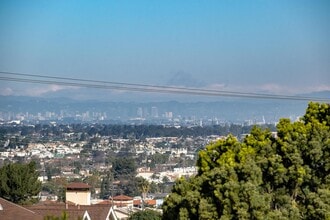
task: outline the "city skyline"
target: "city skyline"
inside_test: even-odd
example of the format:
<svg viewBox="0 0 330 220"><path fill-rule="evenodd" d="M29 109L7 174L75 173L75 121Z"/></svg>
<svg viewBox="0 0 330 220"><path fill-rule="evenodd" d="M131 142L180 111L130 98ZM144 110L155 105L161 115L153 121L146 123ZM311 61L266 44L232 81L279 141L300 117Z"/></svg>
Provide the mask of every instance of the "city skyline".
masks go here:
<svg viewBox="0 0 330 220"><path fill-rule="evenodd" d="M288 100L248 100L241 99L212 102L181 102L177 101L139 102L129 102L123 101L119 102L97 101L76 101L71 99L53 98L45 98L15 97L1 97L0 121L8 123L15 121L26 123L48 123L52 122L63 123L82 123L80 122L95 123L144 124L178 124L185 125L198 124L202 121L207 124L228 123L244 123L249 121L252 123L258 123L264 121L268 123L277 123L280 118L288 118L294 121L298 119L304 113L304 109L308 106L308 101Z"/></svg>

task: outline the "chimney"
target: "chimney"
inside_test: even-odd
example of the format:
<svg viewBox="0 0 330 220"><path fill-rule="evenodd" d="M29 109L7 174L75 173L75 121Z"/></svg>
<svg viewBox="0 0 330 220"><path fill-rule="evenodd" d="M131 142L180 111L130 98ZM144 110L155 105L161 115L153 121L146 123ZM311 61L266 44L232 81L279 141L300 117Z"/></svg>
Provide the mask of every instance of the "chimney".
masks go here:
<svg viewBox="0 0 330 220"><path fill-rule="evenodd" d="M73 182L68 185L66 189L66 201L72 202L73 203L77 205L77 204L84 205L91 205L91 195L90 188L92 187L87 184L80 182Z"/></svg>

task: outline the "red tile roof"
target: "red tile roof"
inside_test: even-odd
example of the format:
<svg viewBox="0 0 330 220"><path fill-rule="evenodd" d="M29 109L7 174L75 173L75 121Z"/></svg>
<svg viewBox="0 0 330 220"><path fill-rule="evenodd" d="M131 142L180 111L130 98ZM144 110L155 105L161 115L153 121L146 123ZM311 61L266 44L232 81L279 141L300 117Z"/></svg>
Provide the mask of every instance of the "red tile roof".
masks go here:
<svg viewBox="0 0 330 220"><path fill-rule="evenodd" d="M155 206L156 204L156 200L148 199L149 200L144 200L144 203L150 206ZM140 206L142 203L142 201L140 200L134 200L133 203L134 206Z"/></svg>
<svg viewBox="0 0 330 220"><path fill-rule="evenodd" d="M140 200L134 200L133 203L134 206L140 206L142 203L142 201Z"/></svg>
<svg viewBox="0 0 330 220"><path fill-rule="evenodd" d="M114 199L112 200L117 201L126 201L133 200L133 198L128 196L123 195L119 195L112 198Z"/></svg>
<svg viewBox="0 0 330 220"><path fill-rule="evenodd" d="M38 214L35 212L25 208L21 206L8 201L2 198L0 198L0 206L1 204L0 211L0 219L7 220L15 220L19 219L30 220L42 220L43 218L43 216Z"/></svg>
<svg viewBox="0 0 330 220"><path fill-rule="evenodd" d="M68 214L69 218L69 220L75 220L79 217L83 217L86 211L92 220L105 220L110 210L111 206L109 205L74 205L62 203L51 204L47 203L41 203L35 205L29 206L26 208L30 209L43 216L51 215L56 216L61 216L64 211Z"/></svg>
<svg viewBox="0 0 330 220"><path fill-rule="evenodd" d="M71 183L67 185L67 189L88 189L92 187L87 184L80 182L74 182L72 183Z"/></svg>
<svg viewBox="0 0 330 220"><path fill-rule="evenodd" d="M110 200L104 200L102 201L97 203L97 205L112 205L113 202Z"/></svg>
<svg viewBox="0 0 330 220"><path fill-rule="evenodd" d="M145 201L148 205L155 206L156 204L156 200L145 200Z"/></svg>

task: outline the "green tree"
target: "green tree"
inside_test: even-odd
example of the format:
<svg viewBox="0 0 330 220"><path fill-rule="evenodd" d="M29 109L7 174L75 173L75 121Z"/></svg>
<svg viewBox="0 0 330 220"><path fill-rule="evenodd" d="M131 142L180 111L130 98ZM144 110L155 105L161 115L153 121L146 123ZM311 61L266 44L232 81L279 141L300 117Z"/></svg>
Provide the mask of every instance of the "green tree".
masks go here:
<svg viewBox="0 0 330 220"><path fill-rule="evenodd" d="M132 214L129 218L129 220L161 220L162 218L160 213L156 211L150 210L146 210L142 211L139 211Z"/></svg>
<svg viewBox="0 0 330 220"><path fill-rule="evenodd" d="M159 188L158 184L153 181L150 183L150 190L149 188L150 193L155 193L159 192Z"/></svg>
<svg viewBox="0 0 330 220"><path fill-rule="evenodd" d="M91 191L92 197L94 197L96 192L96 190L94 189L101 187L101 183L100 176L98 173L93 173L92 175L85 178L83 182L84 182L91 186Z"/></svg>
<svg viewBox="0 0 330 220"><path fill-rule="evenodd" d="M134 177L136 174L136 164L133 158L129 157L117 157L119 158L115 158L112 164L112 168L115 180L116 179L123 177L125 178Z"/></svg>
<svg viewBox="0 0 330 220"><path fill-rule="evenodd" d="M33 203L38 201L37 196L41 189L41 183L38 179L38 173L36 170L36 165L33 161L27 164L21 164L15 163L4 165L0 170L0 196L6 199L15 203L22 204L26 204Z"/></svg>
<svg viewBox="0 0 330 220"><path fill-rule="evenodd" d="M54 194L58 197L58 201L65 202L65 197L66 187L68 183L65 177L62 177L58 178L53 178L52 180L42 184L42 191L45 191L51 193L49 194Z"/></svg>
<svg viewBox="0 0 330 220"><path fill-rule="evenodd" d="M241 143L234 137L230 135L225 139L209 145L206 149L199 152L199 158L197 162L198 174L194 177L187 180L183 179L178 180L173 188L171 193L166 199L163 206L163 219L330 219L330 113L328 104L310 103L302 120L293 123L286 119L281 119L277 127L277 137L273 137L270 131L255 127Z"/></svg>
<svg viewBox="0 0 330 220"><path fill-rule="evenodd" d="M151 163L148 165L152 168L155 168L156 166L156 164L163 164L167 162L169 158L169 154L163 154L156 152L158 153L152 154L154 155L149 156L149 160L151 160Z"/></svg>
<svg viewBox="0 0 330 220"><path fill-rule="evenodd" d="M50 181L51 181L52 177L58 175L62 174L61 173L61 171L60 167L55 164L47 164L45 167L45 171L47 176L47 180Z"/></svg>
<svg viewBox="0 0 330 220"><path fill-rule="evenodd" d="M144 202L146 198L146 196L149 191L150 187L150 183L145 178L141 177L136 177L135 179L137 183L137 186L139 191L142 195L142 203L144 207Z"/></svg>
<svg viewBox="0 0 330 220"><path fill-rule="evenodd" d="M66 187L68 184L67 179L64 177L59 177L61 178L57 178L51 181L55 182L54 183L56 187L56 194L58 197L58 201L65 202L66 200Z"/></svg>
<svg viewBox="0 0 330 220"><path fill-rule="evenodd" d="M104 199L108 199L113 193L113 178L112 173L108 170L105 175L104 175L102 179L101 184L100 198Z"/></svg>
<svg viewBox="0 0 330 220"><path fill-rule="evenodd" d="M171 181L170 180L168 176L163 176L162 181L163 183L167 183Z"/></svg>

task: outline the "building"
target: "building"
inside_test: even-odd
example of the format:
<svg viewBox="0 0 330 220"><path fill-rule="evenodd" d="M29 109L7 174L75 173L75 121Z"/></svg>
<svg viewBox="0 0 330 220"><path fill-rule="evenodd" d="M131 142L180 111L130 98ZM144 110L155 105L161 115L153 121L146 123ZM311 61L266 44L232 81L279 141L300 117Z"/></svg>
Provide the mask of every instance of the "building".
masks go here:
<svg viewBox="0 0 330 220"><path fill-rule="evenodd" d="M60 218L65 215L67 220L75 220L79 219L86 220L127 220L131 214L140 210L139 208L133 208L133 199L134 198L122 195L113 198L113 202L109 200L103 201L102 203L91 205L84 205L78 204L88 200L84 197L91 194L86 193L87 189L89 190L88 185L80 183L71 183L68 187L70 196L77 192L79 200L75 203L68 201L64 202L50 201L46 201L31 205L25 206L21 206L8 201L0 197L0 220L15 220L19 219L30 220L41 220L49 218L47 217Z"/></svg>
<svg viewBox="0 0 330 220"><path fill-rule="evenodd" d="M116 216L115 216L111 206L109 205L78 205L72 204L68 202L67 203L55 202L51 202L47 201L49 202L44 202L29 206L26 206L26 208L36 213L37 213L45 218L49 216L52 217L58 217L63 216L63 212L68 216L68 220L75 220L79 219L86 220L117 220ZM20 217L16 219L21 219ZM26 218L21 218L24 219Z"/></svg>
<svg viewBox="0 0 330 220"><path fill-rule="evenodd" d="M88 184L76 182L73 182L68 185L66 189L66 201L78 205L91 205L91 195L90 188L91 188Z"/></svg>
<svg viewBox="0 0 330 220"><path fill-rule="evenodd" d="M123 195L117 195L119 196L115 196L110 200L112 200L114 205L117 207L133 207L133 197L131 197Z"/></svg>
<svg viewBox="0 0 330 220"><path fill-rule="evenodd" d="M156 107L152 107L151 110L151 116L155 118L158 118L158 108Z"/></svg>

